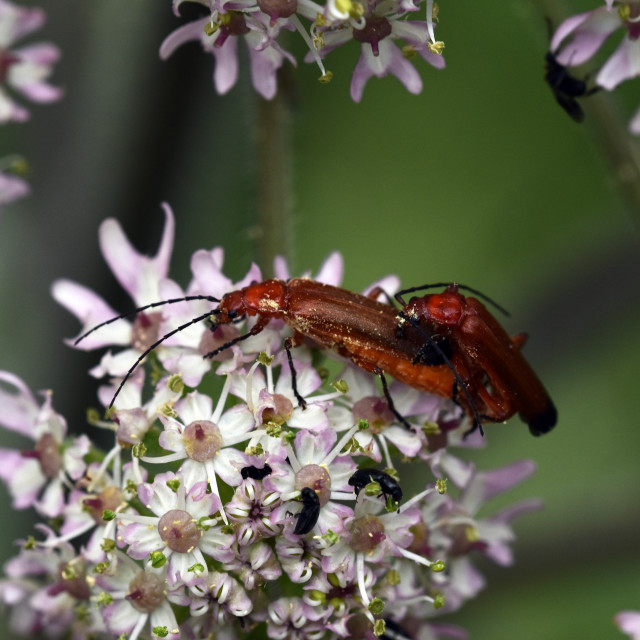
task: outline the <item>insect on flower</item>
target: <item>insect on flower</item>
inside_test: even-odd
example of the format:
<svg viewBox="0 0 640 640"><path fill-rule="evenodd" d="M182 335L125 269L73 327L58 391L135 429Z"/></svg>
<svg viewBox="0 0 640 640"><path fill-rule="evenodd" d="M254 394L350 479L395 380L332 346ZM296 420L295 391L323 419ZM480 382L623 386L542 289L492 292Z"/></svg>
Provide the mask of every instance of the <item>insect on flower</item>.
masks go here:
<svg viewBox="0 0 640 640"><path fill-rule="evenodd" d="M159 338L142 353L123 378L111 402L111 407L124 384L143 359L167 339L190 326L208 318L212 318L212 328L235 322L247 316L257 316L257 321L247 332L227 342L203 356L211 358L244 340L257 335L274 319L282 319L295 333L284 342L291 374L293 392L301 407L307 406L304 398L298 393L291 351L306 339L316 346L333 350L352 361L355 365L380 377L386 399L392 412L407 428L411 427L395 408L388 390L385 373L392 375L395 379L417 389L447 398L453 398L456 384L466 393L466 389L452 367L445 362L448 345L438 337L426 342L422 329L407 326L399 328L398 311L392 304L379 302L375 299L305 278L295 278L287 282L275 279L253 284L225 295L219 300L211 296L197 295L152 303L98 325L77 339L76 344L96 330L121 318L166 304L192 300L205 300L218 304L216 308L185 323ZM477 412L473 412L473 399L469 396L467 406L478 422Z"/></svg>
<svg viewBox="0 0 640 640"><path fill-rule="evenodd" d="M391 498L397 505L402 499L403 493L399 484L392 476L381 470L368 468L366 469L358 469L351 477L347 483L354 488L356 496L368 485L372 483L377 483L380 488L380 494L387 498Z"/></svg>
<svg viewBox="0 0 640 640"><path fill-rule="evenodd" d="M319 516L321 507L319 498L316 492L309 487L303 487L301 491L301 498L303 506L302 510L296 515L297 519L296 525L294 530L294 534L299 535L303 535L309 533L317 523Z"/></svg>
<svg viewBox="0 0 640 640"><path fill-rule="evenodd" d="M258 468L252 465L251 466L243 467L240 471L242 478L246 479L250 478L254 480L262 480L266 477L272 473L272 469L269 464L265 464L263 468Z"/></svg>
<svg viewBox="0 0 640 640"><path fill-rule="evenodd" d="M376 298L380 291L376 289L366 296L305 278L295 278L289 281L270 279L226 294L220 300L211 296L196 295L156 302L98 325L76 340L76 344L97 329L126 316L160 306L190 300L206 300L217 304L217 308L194 318L159 338L142 353L123 378L111 402L111 406L128 378L145 357L171 336L204 319L213 318L212 328L235 322L247 316L257 316L257 321L248 331L203 356L210 359L236 344L258 334L274 319L282 319L295 333L283 342L291 373L292 388L300 407L306 407L306 402L298 392L291 350L306 339L316 346L333 350L364 370L379 376L390 410L408 430L411 426L395 408L386 382L385 373L416 389L453 399L461 405L473 420L472 430L481 427L481 422L503 422L518 411L535 436L548 431L555 425L556 411L544 388L519 351L526 338L524 334L511 338L480 301L457 293L458 285L445 283L407 289L396 294L396 299L405 309L399 310L391 304L379 302ZM448 286L447 292L414 298L406 305L402 295L434 286ZM464 287L500 308L476 290Z"/></svg>
<svg viewBox="0 0 640 640"><path fill-rule="evenodd" d="M582 80L571 75L566 66L560 63L552 51L547 51L545 58L545 80L549 85L557 102L575 122L580 122L584 121L584 113L576 98L587 97L599 91L600 87L587 88L587 76ZM547 19L547 26L550 38L553 33L551 21Z"/></svg>
<svg viewBox="0 0 640 640"><path fill-rule="evenodd" d="M599 87L587 88L587 78L582 80L571 75L565 66L559 63L553 53L547 52L546 56L545 73L545 79L552 91L557 102L575 122L582 122L584 119L584 112L581 107L576 98L589 96L599 91Z"/></svg>
<svg viewBox="0 0 640 640"><path fill-rule="evenodd" d="M447 338L452 353L449 361L466 388L467 394L458 399L464 404L469 397L473 399L474 411L478 411L484 421L499 422L505 421L517 412L535 436L549 432L557 422L557 410L542 384L520 351L527 337L525 333L510 337L501 325L478 299L460 294L458 288L464 288L476 294L475 290L453 283L440 283L402 290L394 297L405 308L401 315L402 321L423 330L426 340L432 340L435 335ZM440 286L447 286L443 292L411 298L406 304L403 295Z"/></svg>
<svg viewBox="0 0 640 640"><path fill-rule="evenodd" d="M390 619L385 619L385 629L384 633L380 636L381 640L412 640L411 637L406 630L401 627L398 623Z"/></svg>

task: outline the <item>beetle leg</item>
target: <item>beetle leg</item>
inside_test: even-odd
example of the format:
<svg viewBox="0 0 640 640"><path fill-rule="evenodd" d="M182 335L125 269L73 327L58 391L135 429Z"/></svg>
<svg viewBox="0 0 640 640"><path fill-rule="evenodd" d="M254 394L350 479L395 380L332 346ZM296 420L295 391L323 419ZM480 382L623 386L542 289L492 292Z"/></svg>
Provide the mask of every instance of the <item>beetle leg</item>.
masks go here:
<svg viewBox="0 0 640 640"><path fill-rule="evenodd" d="M291 374L291 384L293 392L298 402L299 407L303 409L307 409L307 403L298 391L297 386L297 373L294 366L291 351L293 347L297 346L302 342L303 338L302 334L296 332L293 336L286 339L284 343L284 347L286 352Z"/></svg>
<svg viewBox="0 0 640 640"><path fill-rule="evenodd" d="M484 385L480 385L477 390L477 394L482 400L486 406L489 412L487 416L491 421L498 422L502 422L508 419L513 413L511 404L505 396L499 393L497 389L492 388L493 394Z"/></svg>
<svg viewBox="0 0 640 640"><path fill-rule="evenodd" d="M513 411L508 397L498 386L492 385L485 371L473 362L474 372L460 358L456 358L456 368L474 402L478 418L493 422L502 422L512 415ZM454 401L458 402L464 398L456 398L458 387L454 393ZM468 433L475 430L475 426Z"/></svg>
<svg viewBox="0 0 640 640"><path fill-rule="evenodd" d="M463 435L464 438L478 429L483 437L484 431L481 423L483 418L487 418L491 421L491 417L478 410L477 403L478 398L485 401L478 388L484 389L483 384L477 384L463 359L457 354L453 354L450 363L455 372L456 378L452 396L452 400L458 405L463 407L468 415L473 418L473 424ZM462 391L462 395L459 395L459 391Z"/></svg>
<svg viewBox="0 0 640 640"><path fill-rule="evenodd" d="M387 401L389 408L395 416L402 424L408 431L414 431L409 423L396 409L388 388L388 385L383 371L377 368L374 371L380 378L382 384L384 396Z"/></svg>

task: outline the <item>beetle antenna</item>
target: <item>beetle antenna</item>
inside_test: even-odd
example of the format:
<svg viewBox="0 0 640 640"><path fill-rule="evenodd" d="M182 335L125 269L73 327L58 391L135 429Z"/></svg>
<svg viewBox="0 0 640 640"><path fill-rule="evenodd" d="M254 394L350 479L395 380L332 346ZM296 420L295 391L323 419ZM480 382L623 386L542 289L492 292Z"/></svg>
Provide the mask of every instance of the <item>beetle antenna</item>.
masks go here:
<svg viewBox="0 0 640 640"><path fill-rule="evenodd" d="M491 305L506 316L510 316L510 314L507 310L485 294L478 290L468 286L452 282L445 282L419 286L405 289L395 294L396 299L403 307L407 307L402 297L403 295L433 288L455 286L459 288L470 292L478 296Z"/></svg>
<svg viewBox="0 0 640 640"><path fill-rule="evenodd" d="M222 345L214 350L203 355L203 358L210 359L214 357L223 351L255 335L250 332L247 332Z"/></svg>
<svg viewBox="0 0 640 640"><path fill-rule="evenodd" d="M126 382L146 356L156 349L160 345L169 338L192 325L209 317L211 313L215 313L218 310L213 310L194 318L178 327L167 333L157 340L141 354L127 372L120 383L109 405L108 409L112 408L116 399Z"/></svg>
<svg viewBox="0 0 640 640"><path fill-rule="evenodd" d="M170 299L149 304L135 309L126 313L116 316L95 326L83 334L74 341L74 346L78 344L92 333L98 329L114 322L118 320L126 318L148 309L170 304L186 301L200 300L204 300L217 303L221 301L215 297L204 295L192 295L179 298ZM215 314L215 311L210 312Z"/></svg>
<svg viewBox="0 0 640 640"><path fill-rule="evenodd" d="M403 312L400 312L398 316L407 321L420 331L424 335L426 339L441 355L445 364L449 367L453 374L457 383L463 391L468 401L474 416L474 425L468 433L478 428L482 436L484 436L484 431L481 424L480 417L476 406L466 385L463 381L450 360L435 340L419 325L418 321L412 318ZM442 285L433 285L437 287Z"/></svg>
<svg viewBox="0 0 640 640"><path fill-rule="evenodd" d="M264 317L260 317L254 326L246 333L220 346L214 350L203 355L203 358L209 359L240 342L245 340L252 336L258 335L264 328L269 321Z"/></svg>

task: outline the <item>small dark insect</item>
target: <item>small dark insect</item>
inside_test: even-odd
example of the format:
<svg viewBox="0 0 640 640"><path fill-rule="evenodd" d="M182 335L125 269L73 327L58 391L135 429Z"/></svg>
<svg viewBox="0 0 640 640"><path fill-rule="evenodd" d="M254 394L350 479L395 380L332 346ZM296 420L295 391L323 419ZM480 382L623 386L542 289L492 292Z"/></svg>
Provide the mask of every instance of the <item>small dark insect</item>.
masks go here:
<svg viewBox="0 0 640 640"><path fill-rule="evenodd" d="M254 466L249 466L242 468L240 472L243 479L250 478L256 480L261 480L263 479L272 473L272 469L269 464L265 464L263 468L258 468Z"/></svg>
<svg viewBox="0 0 640 640"><path fill-rule="evenodd" d="M400 486L396 480L388 474L378 469L358 469L351 477L347 483L354 488L356 495L371 482L377 482L380 486L381 494L379 495L390 496L395 503L399 503L402 499L403 494Z"/></svg>
<svg viewBox="0 0 640 640"><path fill-rule="evenodd" d="M380 636L381 640L412 640L410 635L399 624L394 621L390 619L385 619L385 632Z"/></svg>
<svg viewBox="0 0 640 640"><path fill-rule="evenodd" d="M587 88L587 78L581 80L571 75L565 66L559 63L553 53L549 51L546 55L545 74L545 79L552 91L556 100L574 121L581 122L584 120L584 113L576 98L580 98L590 96L599 90L599 87Z"/></svg>
<svg viewBox="0 0 640 640"><path fill-rule="evenodd" d="M301 497L303 505L303 509L296 515L298 519L294 530L294 534L299 535L303 535L310 532L316 524L318 520L321 506L317 493L312 489L308 487L304 487L301 491Z"/></svg>

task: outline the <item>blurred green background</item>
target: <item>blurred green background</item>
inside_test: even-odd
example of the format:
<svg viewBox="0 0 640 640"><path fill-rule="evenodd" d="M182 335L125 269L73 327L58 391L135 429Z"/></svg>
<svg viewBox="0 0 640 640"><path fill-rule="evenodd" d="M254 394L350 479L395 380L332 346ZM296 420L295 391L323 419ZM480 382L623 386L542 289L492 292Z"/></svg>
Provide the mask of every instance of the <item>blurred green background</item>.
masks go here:
<svg viewBox="0 0 640 640"><path fill-rule="evenodd" d="M457 3L442 1L438 34L446 43L444 72L416 62L425 84L422 95L410 96L393 77L368 82L361 105L349 101L350 74L359 54L355 42L327 58L335 80L327 86L317 83L318 68L302 64L295 74L298 84L293 133L294 169L293 271L315 270L331 251L340 250L346 259L345 287L358 291L387 273L396 273L407 286L454 279L480 289L511 310L507 330L531 334L525 353L549 390L559 410L559 425L550 435L536 440L517 419L487 428L487 448L466 455L483 470L502 466L525 457L537 461L537 476L489 507L488 512L519 498L542 496L546 508L517 522L516 565L509 570L483 565L490 588L448 620L467 627L475 640L515 639L622 638L610 620L619 609L640 608L640 507L640 433L637 407L640 311L639 204L623 197L619 177L625 172L609 161L610 127L618 121L623 129L639 101L638 82L613 96L597 95L585 102L586 122L578 126L560 109L543 80L543 59L548 44L543 7L533 2ZM226 97L217 96L211 83L213 60L191 44L163 63L156 54L164 37L178 24L166 1L64 0L48 6L49 23L33 40L55 41L64 53L53 78L67 93L61 103L32 109L32 122L1 129L2 153L22 152L31 163L32 196L6 209L0 221L1 367L20 375L34 390L54 388L54 403L76 432L84 428L84 407L95 402L96 383L85 375L97 356L69 350L61 340L77 333L77 321L50 299L49 286L56 277L70 277L102 293L117 309L130 308L99 254L96 229L104 217L117 217L140 250L155 252L164 220L158 203L170 201L178 220L172 275L185 286L189 278L189 256L197 249L225 246L229 274L238 279L256 256L254 208L256 164L253 137L257 108L244 65L239 85ZM5 518L0 560L13 555L12 539L32 533L29 519ZM553 7L555 23L572 11L598 6L597 1ZM638 158L639 142L623 136L623 142ZM17 444L4 433L0 446ZM9 509L5 490L1 490L2 508Z"/></svg>

